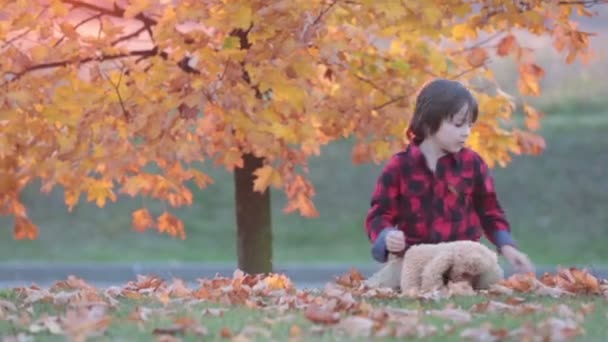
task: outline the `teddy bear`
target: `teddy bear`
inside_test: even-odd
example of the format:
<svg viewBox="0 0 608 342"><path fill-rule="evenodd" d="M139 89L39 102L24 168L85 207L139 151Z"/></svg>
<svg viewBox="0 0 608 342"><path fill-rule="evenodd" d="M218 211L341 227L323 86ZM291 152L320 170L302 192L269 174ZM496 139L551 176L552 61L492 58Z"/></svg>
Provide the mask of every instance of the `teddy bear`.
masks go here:
<svg viewBox="0 0 608 342"><path fill-rule="evenodd" d="M413 293L434 289L439 289L445 286L450 282L454 283L465 282L473 289L486 289L504 278L504 274L499 264L497 254L479 242L463 240L462 241L446 242L435 244L420 244L409 247L403 257L390 253L387 261L381 269L363 282L366 287L373 288L389 287L398 290L404 290Z"/></svg>
<svg viewBox="0 0 608 342"><path fill-rule="evenodd" d="M406 252L403 258L400 279L400 287L402 291L425 292L444 288L450 283L467 282L474 290L487 289L493 284L504 278L504 273L498 262L497 254L481 243L467 240L444 242L436 244L422 244L411 246Z"/></svg>

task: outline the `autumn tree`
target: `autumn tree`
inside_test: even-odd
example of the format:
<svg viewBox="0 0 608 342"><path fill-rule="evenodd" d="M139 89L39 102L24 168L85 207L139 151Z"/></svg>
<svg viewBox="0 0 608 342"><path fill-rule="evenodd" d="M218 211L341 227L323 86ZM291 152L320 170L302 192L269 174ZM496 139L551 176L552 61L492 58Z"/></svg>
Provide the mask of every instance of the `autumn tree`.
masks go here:
<svg viewBox="0 0 608 342"><path fill-rule="evenodd" d="M519 68L519 95L539 96L544 69L534 61L534 53L517 38L521 32L552 37L556 53L562 53L566 64L588 54L589 33L580 31L572 20L575 14L591 16L590 7L607 1L545 0L441 0L419 1L318 0L149 1L3 0L0 13L2 91L0 97L0 211L15 218L14 235L15 239L36 239L37 230L20 198L21 191L34 180L41 180L43 193L57 186L64 188L67 209L75 208L82 196L101 207L121 194L162 199L174 207L193 204L193 196L186 184L192 180L202 189L213 181L196 166L209 161L235 172L239 267L251 273L270 271L272 257L269 186L285 192L287 201L284 211L313 217L318 214L312 199L316 190L306 177L308 157L319 154L321 146L343 138L354 137L353 162L381 162L405 144L404 132L418 88L433 77L457 79L470 86L480 101L481 116L468 143L492 164L507 164L512 154L542 152L543 138L534 133L541 114L501 88L487 64L494 58L514 58ZM153 227L162 232L185 239L183 223L168 211L156 218L143 207L133 213L133 227L140 232ZM521 108L526 122L518 126L513 114Z"/></svg>

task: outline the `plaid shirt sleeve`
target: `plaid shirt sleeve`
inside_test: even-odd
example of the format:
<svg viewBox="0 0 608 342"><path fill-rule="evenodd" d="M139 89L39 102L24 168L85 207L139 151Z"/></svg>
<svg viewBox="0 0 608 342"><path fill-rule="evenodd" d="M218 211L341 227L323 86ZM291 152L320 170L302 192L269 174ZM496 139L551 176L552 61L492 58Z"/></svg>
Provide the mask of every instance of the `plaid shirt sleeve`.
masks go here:
<svg viewBox="0 0 608 342"><path fill-rule="evenodd" d="M378 178L371 200L371 206L368 211L365 223L365 228L368 236L371 242L375 242L381 232L390 227L394 227L397 223L398 219L398 202L400 195L400 167L401 161L398 155L394 155L386 164Z"/></svg>
<svg viewBox="0 0 608 342"><path fill-rule="evenodd" d="M475 192L475 207L481 222L482 227L488 239L498 248L507 245L517 246L511 235L509 223L497 197L494 181L489 169L487 165L480 156L477 156L476 164L478 173L477 178Z"/></svg>

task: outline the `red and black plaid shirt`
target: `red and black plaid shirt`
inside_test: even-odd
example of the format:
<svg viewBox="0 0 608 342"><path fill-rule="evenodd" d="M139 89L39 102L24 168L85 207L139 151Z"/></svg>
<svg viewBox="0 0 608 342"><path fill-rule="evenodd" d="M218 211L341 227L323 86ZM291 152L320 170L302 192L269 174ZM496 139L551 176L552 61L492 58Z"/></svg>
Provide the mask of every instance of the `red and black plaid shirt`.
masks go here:
<svg viewBox="0 0 608 342"><path fill-rule="evenodd" d="M493 179L489 172L487 165L477 153L464 147L459 153L445 155L438 160L435 173L430 170L418 145L409 144L405 150L394 155L385 166L377 182L371 201L371 206L365 221L365 228L372 243L375 242L380 233L387 228L393 227L402 230L406 238L406 245L461 240L479 240L483 232L492 243L499 247L504 244L514 244L510 234L510 228L496 195Z"/></svg>

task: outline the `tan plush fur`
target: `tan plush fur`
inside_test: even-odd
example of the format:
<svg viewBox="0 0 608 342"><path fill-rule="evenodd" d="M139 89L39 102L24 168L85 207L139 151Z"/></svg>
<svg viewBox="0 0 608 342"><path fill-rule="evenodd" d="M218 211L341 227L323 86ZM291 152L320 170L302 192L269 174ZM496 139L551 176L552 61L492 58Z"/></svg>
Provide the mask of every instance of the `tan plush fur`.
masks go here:
<svg viewBox="0 0 608 342"><path fill-rule="evenodd" d="M424 292L442 288L450 282L457 282L466 281L475 289L485 289L494 283L503 279L504 275L498 261L497 254L479 242L467 241L446 242L437 244L423 244L410 247L404 255L401 276L401 291L420 291Z"/></svg>

